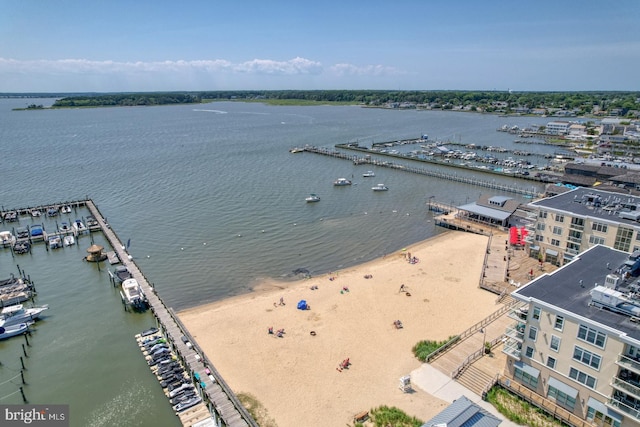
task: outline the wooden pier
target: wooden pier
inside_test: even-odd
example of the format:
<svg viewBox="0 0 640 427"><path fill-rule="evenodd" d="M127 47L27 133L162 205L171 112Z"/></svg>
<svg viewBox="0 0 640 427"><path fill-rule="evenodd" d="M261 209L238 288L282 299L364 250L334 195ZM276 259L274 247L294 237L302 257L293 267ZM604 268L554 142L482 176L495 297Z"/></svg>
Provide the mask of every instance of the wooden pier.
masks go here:
<svg viewBox="0 0 640 427"><path fill-rule="evenodd" d="M491 189L503 192L508 192L522 195L526 197L537 198L541 196L535 188L527 188L521 187L515 184L507 184L499 183L494 180L490 181L468 176L458 174L403 165L389 161L376 159L370 156L360 157L356 155L343 153L335 150L319 147L305 146L304 151L352 161L355 164L361 164L374 165L378 167L384 167L433 177ZM474 168L467 168L471 171L481 173L491 173L491 171ZM459 167L455 165L438 162L438 164L442 166ZM406 158L406 160L415 160L425 162L429 162L418 159L412 158ZM508 175L501 174L502 177L516 177ZM382 156L387 156L383 153L373 153Z"/></svg>
<svg viewBox="0 0 640 427"><path fill-rule="evenodd" d="M190 426L197 424L198 426L259 427L222 377L179 320L171 308L167 307L126 251L126 247L107 223L95 205L92 200L85 200L85 204L99 224L105 236L110 243L118 257L142 287L148 299L150 308L155 316L157 325L172 347L174 352L180 357L187 372L193 377L197 373L204 387L197 384L203 398L203 402L178 414L183 425Z"/></svg>

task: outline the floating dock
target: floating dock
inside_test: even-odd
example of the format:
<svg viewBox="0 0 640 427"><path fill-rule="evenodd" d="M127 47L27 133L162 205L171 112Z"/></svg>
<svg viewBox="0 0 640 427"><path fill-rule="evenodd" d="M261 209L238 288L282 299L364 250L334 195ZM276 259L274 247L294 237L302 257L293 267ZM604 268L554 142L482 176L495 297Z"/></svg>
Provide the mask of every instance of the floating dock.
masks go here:
<svg viewBox="0 0 640 427"><path fill-rule="evenodd" d="M167 307L146 278L126 251L126 247L107 223L92 200L86 200L84 203L98 223L105 236L114 249L116 255L127 268L143 289L148 299L150 308L155 316L158 328L167 339L175 353L180 357L185 368L192 377L198 376L201 380L203 387L199 387L203 402L178 415L184 426L197 426L259 427L211 362L198 346L193 338L179 320L171 308ZM181 338L186 337L187 343Z"/></svg>

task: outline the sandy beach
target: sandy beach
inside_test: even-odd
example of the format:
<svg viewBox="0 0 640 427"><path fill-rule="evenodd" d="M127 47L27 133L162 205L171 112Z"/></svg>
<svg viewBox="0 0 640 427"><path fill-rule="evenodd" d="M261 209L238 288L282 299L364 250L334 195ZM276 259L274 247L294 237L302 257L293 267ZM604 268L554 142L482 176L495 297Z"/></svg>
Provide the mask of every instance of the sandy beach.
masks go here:
<svg viewBox="0 0 640 427"><path fill-rule="evenodd" d="M395 406L425 422L449 404L414 386L415 392L405 394L398 388L400 379L421 365L410 350L420 339L441 340L461 332L496 310L495 295L478 288L488 237L469 233L447 232L366 264L295 282L270 282L247 294L177 313L199 345L235 392L252 395L264 406L273 425L281 427L308 426L342 426L352 423L354 414L382 405ZM310 309L300 310L296 306L300 300L306 300ZM340 369L339 364L348 358L351 364L347 369ZM395 320L401 321L402 329L394 326ZM417 262L408 262L409 253ZM285 331L279 338L277 330Z"/></svg>

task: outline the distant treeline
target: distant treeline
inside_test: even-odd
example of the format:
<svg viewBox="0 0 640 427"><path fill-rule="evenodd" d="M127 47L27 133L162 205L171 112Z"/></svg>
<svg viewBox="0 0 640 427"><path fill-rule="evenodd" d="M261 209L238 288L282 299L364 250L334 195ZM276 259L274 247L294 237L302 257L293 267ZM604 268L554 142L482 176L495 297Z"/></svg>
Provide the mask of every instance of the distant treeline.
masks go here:
<svg viewBox="0 0 640 427"><path fill-rule="evenodd" d="M173 104L180 103L197 103L203 100L297 100L303 102L329 102L358 104L372 106L383 106L396 103L403 104L427 105L433 108L450 109L459 106L470 106L488 112L501 110L512 111L517 108L551 108L571 110L578 110L584 113L591 113L595 105L601 110L619 109L622 116L628 111L636 111L640 109L640 92L606 91L580 92L526 92L504 91L392 91L370 90L276 90L274 91L224 91L102 94L66 97L55 102L52 107L128 106Z"/></svg>
<svg viewBox="0 0 640 427"><path fill-rule="evenodd" d="M75 107L93 107L116 106L148 106L172 104L179 104L200 103L201 99L196 93L146 93L124 94L110 94L91 96L78 96L66 97L55 101L52 108Z"/></svg>

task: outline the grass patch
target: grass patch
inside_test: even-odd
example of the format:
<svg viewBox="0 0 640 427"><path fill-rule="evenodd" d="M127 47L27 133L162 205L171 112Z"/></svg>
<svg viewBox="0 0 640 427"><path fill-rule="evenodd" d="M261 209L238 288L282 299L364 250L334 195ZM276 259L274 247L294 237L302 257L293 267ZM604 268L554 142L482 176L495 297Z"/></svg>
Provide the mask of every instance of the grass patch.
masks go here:
<svg viewBox="0 0 640 427"><path fill-rule="evenodd" d="M364 422L356 422L353 427L363 427L367 426L384 427L419 427L423 425L423 421L408 415L401 410L395 407L380 406L369 411L369 419Z"/></svg>
<svg viewBox="0 0 640 427"><path fill-rule="evenodd" d="M457 336L451 336L443 341L439 341L425 340L418 342L412 349L413 353L416 358L422 362L428 362L427 357L432 353L449 342L457 338Z"/></svg>
<svg viewBox="0 0 640 427"><path fill-rule="evenodd" d="M503 415L509 420L518 424L533 427L556 427L565 426L567 425L549 415L539 408L529 403L501 387L495 386L487 393L486 400L490 403Z"/></svg>
<svg viewBox="0 0 640 427"><path fill-rule="evenodd" d="M267 409L253 396L249 394L245 393L238 393L237 396L240 401L250 414L259 426L264 427L277 427L275 420L269 416Z"/></svg>

